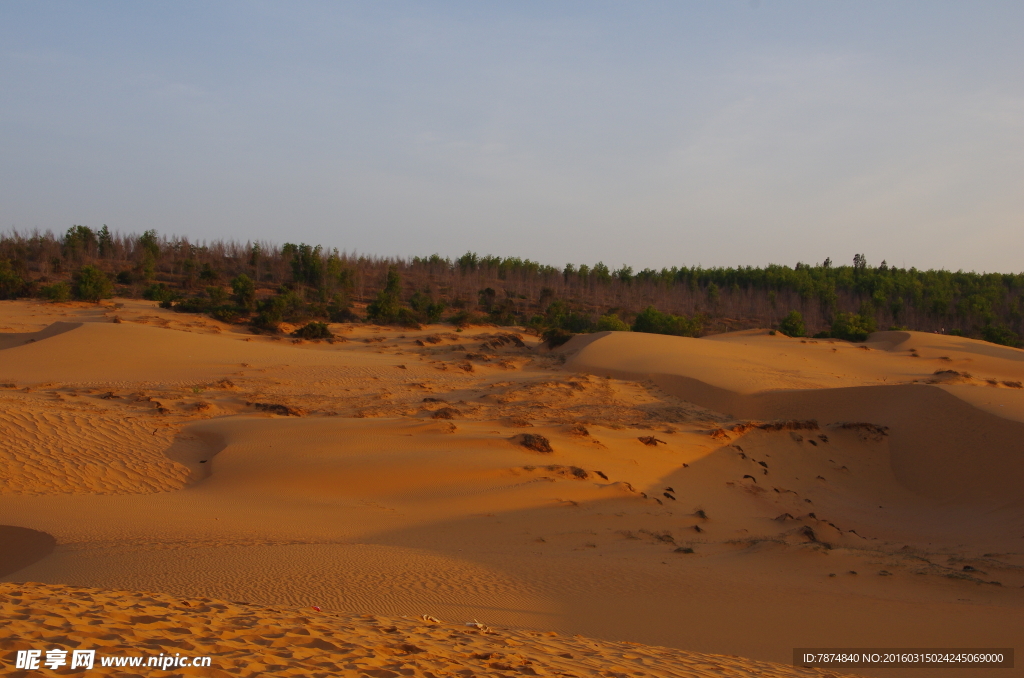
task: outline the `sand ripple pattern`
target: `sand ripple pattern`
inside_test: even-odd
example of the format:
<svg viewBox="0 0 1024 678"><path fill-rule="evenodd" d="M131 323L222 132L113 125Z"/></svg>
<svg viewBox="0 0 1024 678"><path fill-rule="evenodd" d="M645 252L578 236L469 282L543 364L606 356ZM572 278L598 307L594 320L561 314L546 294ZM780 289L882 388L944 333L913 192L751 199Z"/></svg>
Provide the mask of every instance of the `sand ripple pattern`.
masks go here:
<svg viewBox="0 0 1024 678"><path fill-rule="evenodd" d="M0 471L3 477L0 494L147 494L179 489L190 480L191 472L187 467L167 458L163 452L172 442L173 432L163 427L155 431L141 422L101 412L50 411L28 408L0 411Z"/></svg>
<svg viewBox="0 0 1024 678"><path fill-rule="evenodd" d="M0 630L0 667L5 665L19 649L96 649L99 656L164 655L212 656L212 667L187 669L188 676L372 676L376 678L521 675L544 676L660 677L807 678L839 675L728 656L693 653L658 647L511 629L475 629L450 619L435 623L419 619L342 615L305 609L272 608L207 599L185 599L163 594L124 592L40 584L0 584L0 616L8 621ZM97 665L90 675L124 675L124 669L102 668Z"/></svg>

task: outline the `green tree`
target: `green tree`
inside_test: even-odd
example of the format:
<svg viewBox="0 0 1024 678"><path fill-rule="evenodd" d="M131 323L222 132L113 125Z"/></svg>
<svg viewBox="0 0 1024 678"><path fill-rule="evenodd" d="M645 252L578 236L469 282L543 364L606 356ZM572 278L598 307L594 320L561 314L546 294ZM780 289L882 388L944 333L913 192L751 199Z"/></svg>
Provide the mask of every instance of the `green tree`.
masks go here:
<svg viewBox="0 0 1024 678"><path fill-rule="evenodd" d="M282 249L282 253L291 256L290 265L292 269L293 281L313 287L319 287L323 284L324 272L324 264L321 245L314 247L304 243L297 245L286 243Z"/></svg>
<svg viewBox="0 0 1024 678"><path fill-rule="evenodd" d="M72 294L78 300L98 302L99 300L113 296L113 285L104 272L94 265L85 265L72 275Z"/></svg>
<svg viewBox="0 0 1024 678"><path fill-rule="evenodd" d="M98 233L98 246L99 256L102 258L108 258L112 256L114 252L114 248L113 239L108 227L104 224Z"/></svg>
<svg viewBox="0 0 1024 678"><path fill-rule="evenodd" d="M373 302L367 306L367 319L371 321L386 324L398 321L401 308L400 296L401 288L401 277L396 268L392 265L388 270L384 287Z"/></svg>
<svg viewBox="0 0 1024 678"><path fill-rule="evenodd" d="M802 314L795 310L791 310L779 324L779 331L783 334L790 337L802 337L806 335L806 330Z"/></svg>
<svg viewBox="0 0 1024 678"><path fill-rule="evenodd" d="M232 294L232 299L236 305L245 310L251 310L255 307L256 299L256 287L253 280L243 273L231 280Z"/></svg>
<svg viewBox="0 0 1024 678"><path fill-rule="evenodd" d="M154 261L159 257L160 251L160 245L158 235L155 230L147 230L139 237L138 242L141 249L144 254L148 253Z"/></svg>
<svg viewBox="0 0 1024 678"><path fill-rule="evenodd" d="M80 259L83 255L88 254L96 250L98 245L95 232L90 227L79 225L75 225L68 229L63 239L62 246L62 252L64 257L68 259Z"/></svg>

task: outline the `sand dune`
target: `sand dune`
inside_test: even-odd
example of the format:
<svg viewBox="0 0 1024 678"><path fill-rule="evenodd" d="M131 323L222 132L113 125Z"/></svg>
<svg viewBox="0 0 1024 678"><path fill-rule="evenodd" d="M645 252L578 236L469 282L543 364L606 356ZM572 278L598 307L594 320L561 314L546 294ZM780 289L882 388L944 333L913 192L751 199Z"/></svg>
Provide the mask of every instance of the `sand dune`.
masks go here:
<svg viewBox="0 0 1024 678"><path fill-rule="evenodd" d="M324 619L301 613L324 641L355 654L327 652L320 668L301 651L274 672L308 674L351 666L452 674L465 666L482 675L506 671L472 659L490 636L468 638L465 652L453 649L455 626L424 627L400 615L501 626L538 673L591 675L620 663L622 646L566 637L573 634L638 643L620 673L660 675L813 675L789 668L687 654L736 655L785 664L794 647L1012 646L1024 617L1024 510L1019 491L1024 475L1023 353L959 338L896 332L876 333L865 346L743 332L700 340L613 332L581 337L550 353L528 335L512 340L504 328L406 330L338 325L334 344L252 337L214 321L169 313L141 301L106 307L3 302L8 332L0 335L0 427L8 443L1 449L0 536L3 582L45 581L2 603L15 610L49 598L92 619L137 605L166 621L138 630L116 627L117 644L135 637L171 638L182 613L160 604L200 598L249 601L253 606L212 607L189 642L238 662L244 648L286 645L240 622L253 616L281 629L312 604L323 608ZM380 624L396 625L406 642L433 648L398 661L377 642ZM19 638L46 638L46 625L20 619ZM922 675L915 669L858 669L860 675ZM981 675L974 669L946 669L943 676ZM574 660L551 658L561 642ZM362 623L354 613L392 617ZM262 667L283 661L268 649Z"/></svg>

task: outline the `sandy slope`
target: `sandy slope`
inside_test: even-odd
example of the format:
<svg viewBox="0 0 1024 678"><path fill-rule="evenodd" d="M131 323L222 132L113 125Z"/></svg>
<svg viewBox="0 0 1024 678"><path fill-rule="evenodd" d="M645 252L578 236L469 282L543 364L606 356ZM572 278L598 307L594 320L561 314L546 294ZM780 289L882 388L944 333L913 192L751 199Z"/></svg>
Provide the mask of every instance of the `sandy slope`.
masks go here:
<svg viewBox="0 0 1024 678"><path fill-rule="evenodd" d="M336 326L342 337L330 344L255 337L211 320L164 312L143 301L107 307L3 302L0 311L0 424L5 485L0 486L0 524L0 543L0 579L236 600L277 607L321 606L325 613L407 615L573 634L786 663L794 646L1013 646L1024 618L1024 510L1019 489L1024 476L1023 352L958 338L912 333L878 333L864 346L742 332L700 340L620 333L585 336L550 354L497 328L410 330ZM93 591L94 610L134 604L138 597ZM554 450L546 454L523 446L523 433L544 435ZM675 654L677 675L740 675L697 669ZM922 675L913 669L858 670L862 675ZM945 669L943 676L989 675L968 669ZM32 589L34 595L71 596L68 591Z"/></svg>
<svg viewBox="0 0 1024 678"><path fill-rule="evenodd" d="M162 656L211 657L211 667L177 669L177 675L216 676L314 676L365 675L377 678L463 676L618 676L693 677L842 678L834 672L789 667L728 656L693 653L665 648L593 640L587 638L446 622L431 616L392 618L371 615L351 616L305 609L275 609L239 602L176 597L155 593L138 593L35 584L0 584L0 614L9 622L0 628L0 644L11 651L60 648L71 654L75 649L95 649L99 657ZM98 658L90 675L126 675L133 670L100 667ZM147 667L137 673L164 673ZM39 633L39 620L46 621L46 630ZM43 668L42 674L61 675ZM35 675L41 672L9 673Z"/></svg>

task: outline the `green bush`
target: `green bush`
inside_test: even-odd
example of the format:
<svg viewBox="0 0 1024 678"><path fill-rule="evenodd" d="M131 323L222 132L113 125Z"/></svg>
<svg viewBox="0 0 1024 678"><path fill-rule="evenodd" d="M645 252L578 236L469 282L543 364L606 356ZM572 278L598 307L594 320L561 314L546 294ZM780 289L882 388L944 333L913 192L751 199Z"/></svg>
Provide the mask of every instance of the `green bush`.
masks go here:
<svg viewBox="0 0 1024 678"><path fill-rule="evenodd" d="M234 322L239 316L239 312L237 308L232 306L223 306L207 311L211 317L222 322L229 323Z"/></svg>
<svg viewBox="0 0 1024 678"><path fill-rule="evenodd" d="M0 261L0 299L13 299L23 295L27 292L28 285L24 279L15 272L14 268L9 260L4 259Z"/></svg>
<svg viewBox="0 0 1024 678"><path fill-rule="evenodd" d="M806 333L805 325L801 314L797 310L792 310L787 315L779 324L778 328L781 333L790 337L803 337Z"/></svg>
<svg viewBox="0 0 1024 678"><path fill-rule="evenodd" d="M982 328L981 333L982 339L988 342L1001 345L1013 347L1021 347L1021 341L1019 335L1005 326L989 324Z"/></svg>
<svg viewBox="0 0 1024 678"><path fill-rule="evenodd" d="M600 317L596 324L595 331L630 331L630 326L620 319L616 313L608 313Z"/></svg>
<svg viewBox="0 0 1024 678"><path fill-rule="evenodd" d="M212 306L223 306L227 304L229 295L225 289L219 286L211 286L206 289L207 298L208 297Z"/></svg>
<svg viewBox="0 0 1024 678"><path fill-rule="evenodd" d="M208 299L196 296L181 300L173 305L173 309L178 312L187 313L206 313L212 310L212 305Z"/></svg>
<svg viewBox="0 0 1024 678"><path fill-rule="evenodd" d="M415 293L410 299L409 304L420 322L427 323L437 323L440 319L447 305L444 301L435 301L428 287L421 291Z"/></svg>
<svg viewBox="0 0 1024 678"><path fill-rule="evenodd" d="M550 328L544 332L543 331L542 337L549 347L553 349L566 343L574 336L574 333L561 328Z"/></svg>
<svg viewBox="0 0 1024 678"><path fill-rule="evenodd" d="M175 301L179 296L175 291L169 288L163 283L154 283L147 286L143 291L142 295L144 299L155 301Z"/></svg>
<svg viewBox="0 0 1024 678"><path fill-rule="evenodd" d="M637 316L632 327L633 332L640 332L692 337L698 337L703 327L703 319L699 316L687 317L683 315L678 316L660 312L652 306L648 306Z"/></svg>
<svg viewBox="0 0 1024 678"><path fill-rule="evenodd" d="M292 332L292 336L313 340L314 339L329 339L335 337L329 329L327 324L313 321Z"/></svg>
<svg viewBox="0 0 1024 678"><path fill-rule="evenodd" d="M398 319L400 308L401 278L396 268L393 266L388 269L385 286L374 301L367 306L367 320L383 324L395 323Z"/></svg>
<svg viewBox="0 0 1024 678"><path fill-rule="evenodd" d="M99 300L113 296L113 285L104 272L94 265L85 265L73 274L72 285L72 294L78 300L98 302Z"/></svg>
<svg viewBox="0 0 1024 678"><path fill-rule="evenodd" d="M842 339L853 342L862 342L867 340L869 334L876 331L876 323L874 318L862 314L842 313L836 315L831 328L831 337Z"/></svg>
<svg viewBox="0 0 1024 678"><path fill-rule="evenodd" d="M71 287L65 282L58 282L53 284L44 286L40 290L41 296L45 299L52 302L60 302L67 301L71 295Z"/></svg>
<svg viewBox="0 0 1024 678"><path fill-rule="evenodd" d="M485 324L487 320L466 310L461 310L448 318L447 321L459 328L474 324Z"/></svg>
<svg viewBox="0 0 1024 678"><path fill-rule="evenodd" d="M335 293L327 305L326 309L330 322L354 322L360 319L351 309L352 303L346 295L339 293Z"/></svg>
<svg viewBox="0 0 1024 678"><path fill-rule="evenodd" d="M549 305L542 318L532 320L531 324L547 327L557 327L573 333L586 333L594 331L594 324L590 315L574 310L564 301L557 300Z"/></svg>
<svg viewBox="0 0 1024 678"><path fill-rule="evenodd" d="M244 274L242 274L231 280L232 294L232 299L237 306L248 311L255 308L256 300L256 286L254 281Z"/></svg>

